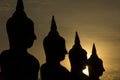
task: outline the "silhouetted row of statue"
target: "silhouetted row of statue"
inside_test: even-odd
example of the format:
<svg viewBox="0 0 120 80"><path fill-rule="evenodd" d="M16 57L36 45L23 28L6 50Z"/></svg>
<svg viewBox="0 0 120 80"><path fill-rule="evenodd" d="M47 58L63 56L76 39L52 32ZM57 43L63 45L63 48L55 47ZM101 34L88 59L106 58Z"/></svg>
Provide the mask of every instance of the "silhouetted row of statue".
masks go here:
<svg viewBox="0 0 120 80"><path fill-rule="evenodd" d="M40 65L38 61L34 56L30 55L27 51L28 48L32 47L33 43L36 38L34 31L34 25L33 21L29 19L26 15L24 11L24 8L22 0L18 0L16 10L11 18L7 21L7 26L6 24L7 30L7 32L9 41L10 49L8 50L3 51L0 55L0 65L1 67L0 80L38 80L38 73L40 69L41 79L42 80L99 80L99 78L102 74L104 70L105 71L103 66L103 62L97 55L96 51L95 44L93 44L92 54L90 58L87 61L87 53L82 47L80 43L80 40L78 35L76 31L75 42L75 43L72 48L69 52L67 52L65 45L65 41L64 38L59 35L55 21L54 16L52 17L51 28L50 32L48 34L45 38L43 42L46 58L46 63L44 63L40 68ZM64 60L65 56L68 53L69 53L69 58L71 66L71 70L70 72L64 67L59 63L63 60ZM88 66L89 72L89 76L87 76L82 72L86 67L87 64Z"/></svg>

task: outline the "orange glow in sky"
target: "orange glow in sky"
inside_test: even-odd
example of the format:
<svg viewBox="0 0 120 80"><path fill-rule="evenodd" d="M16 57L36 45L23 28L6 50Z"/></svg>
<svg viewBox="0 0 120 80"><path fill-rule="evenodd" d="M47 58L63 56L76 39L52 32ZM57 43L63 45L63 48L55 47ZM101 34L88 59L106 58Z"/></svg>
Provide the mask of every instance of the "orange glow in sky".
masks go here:
<svg viewBox="0 0 120 80"><path fill-rule="evenodd" d="M101 76L101 80L120 80L120 67L119 63L120 59L120 12L120 0L70 0L23 0L24 2L25 11L27 15L34 23L35 32L37 37L37 38L29 52L39 60L40 64L40 67L44 62L45 64L45 57L43 45L43 40L48 33L50 29L50 25L52 16L54 15L55 17L56 22L57 26L57 29L60 35L65 38L66 43L66 47L68 51L71 49L74 43L75 36L75 32L77 31L79 35L82 47L86 50L88 54L87 53L88 58L90 57L93 43L97 44L96 45L97 53L98 55L103 61L104 66L106 70L103 76ZM15 10L17 0L0 0L0 53L5 50L10 48L9 47L9 43L8 38L6 31L6 21L11 17ZM69 71L70 69L70 65L68 57L68 55L66 55L65 60L60 63L67 68ZM84 69L86 70L82 71L86 74L88 74L88 69Z"/></svg>

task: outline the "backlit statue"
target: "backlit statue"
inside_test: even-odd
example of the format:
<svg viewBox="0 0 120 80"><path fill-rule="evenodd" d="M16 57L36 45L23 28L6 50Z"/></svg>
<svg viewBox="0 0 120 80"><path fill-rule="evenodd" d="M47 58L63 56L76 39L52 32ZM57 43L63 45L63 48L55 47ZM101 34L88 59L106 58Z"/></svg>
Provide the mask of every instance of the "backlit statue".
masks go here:
<svg viewBox="0 0 120 80"><path fill-rule="evenodd" d="M103 66L103 62L97 55L95 44L93 44L92 54L88 60L88 63L89 75L90 80L100 80L99 77L102 76L102 75L105 70Z"/></svg>
<svg viewBox="0 0 120 80"><path fill-rule="evenodd" d="M51 25L51 30L48 35L49 36L46 36L43 42L45 52L46 58L46 63L42 65L41 70L41 76L42 80L69 80L69 71L59 63L63 60L64 60L65 56L67 53L65 46L65 42L64 38L62 38L59 34L57 30L57 28L54 17L53 15Z"/></svg>
<svg viewBox="0 0 120 80"><path fill-rule="evenodd" d="M79 37L76 31L75 42L75 43L71 50L69 52L69 56L71 67L71 74L72 80L88 80L88 76L86 76L83 72L83 71L86 67L87 61L87 53L82 47L80 43Z"/></svg>
<svg viewBox="0 0 120 80"><path fill-rule="evenodd" d="M32 47L33 43L36 38L34 31L34 25L33 21L28 18L24 11L24 8L22 0L18 0L16 10L13 15L7 22L7 31L9 42L10 47L9 50L6 50L1 53L0 58L1 71L2 77L3 80L38 80L39 63L37 59L33 56L31 55L27 52L28 48Z"/></svg>

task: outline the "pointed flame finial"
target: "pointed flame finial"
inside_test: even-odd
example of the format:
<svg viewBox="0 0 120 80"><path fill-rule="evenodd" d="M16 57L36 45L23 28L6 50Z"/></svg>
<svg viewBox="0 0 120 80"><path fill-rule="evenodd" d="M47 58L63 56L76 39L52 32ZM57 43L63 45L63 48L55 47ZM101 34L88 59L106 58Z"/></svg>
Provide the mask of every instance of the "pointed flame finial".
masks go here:
<svg viewBox="0 0 120 80"><path fill-rule="evenodd" d="M93 43L92 54L93 55L98 57L97 54L95 43Z"/></svg>
<svg viewBox="0 0 120 80"><path fill-rule="evenodd" d="M17 3L16 9L17 11L21 11L25 9L24 8L23 1L22 0L18 0Z"/></svg>
<svg viewBox="0 0 120 80"><path fill-rule="evenodd" d="M56 31L57 29L57 28L54 16L52 16L51 28L52 31Z"/></svg>
<svg viewBox="0 0 120 80"><path fill-rule="evenodd" d="M75 40L75 44L79 44L80 42L80 41L77 31L76 33Z"/></svg>

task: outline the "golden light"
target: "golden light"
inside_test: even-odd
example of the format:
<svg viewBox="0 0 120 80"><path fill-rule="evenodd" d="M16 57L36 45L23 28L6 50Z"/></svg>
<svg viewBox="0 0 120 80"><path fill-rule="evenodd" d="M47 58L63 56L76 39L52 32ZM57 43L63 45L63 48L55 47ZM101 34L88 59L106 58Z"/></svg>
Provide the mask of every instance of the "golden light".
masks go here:
<svg viewBox="0 0 120 80"><path fill-rule="evenodd" d="M87 75L88 76L89 76L89 72L88 67L87 65L86 67L83 71L83 73ZM92 53L88 53L87 56L88 60L90 58L91 54Z"/></svg>
<svg viewBox="0 0 120 80"><path fill-rule="evenodd" d="M68 56L68 53L65 57L65 59L61 62L61 66L62 65L68 69L70 71L71 68Z"/></svg>
<svg viewBox="0 0 120 80"><path fill-rule="evenodd" d="M83 73L89 76L88 66L85 67L87 68L83 70Z"/></svg>

